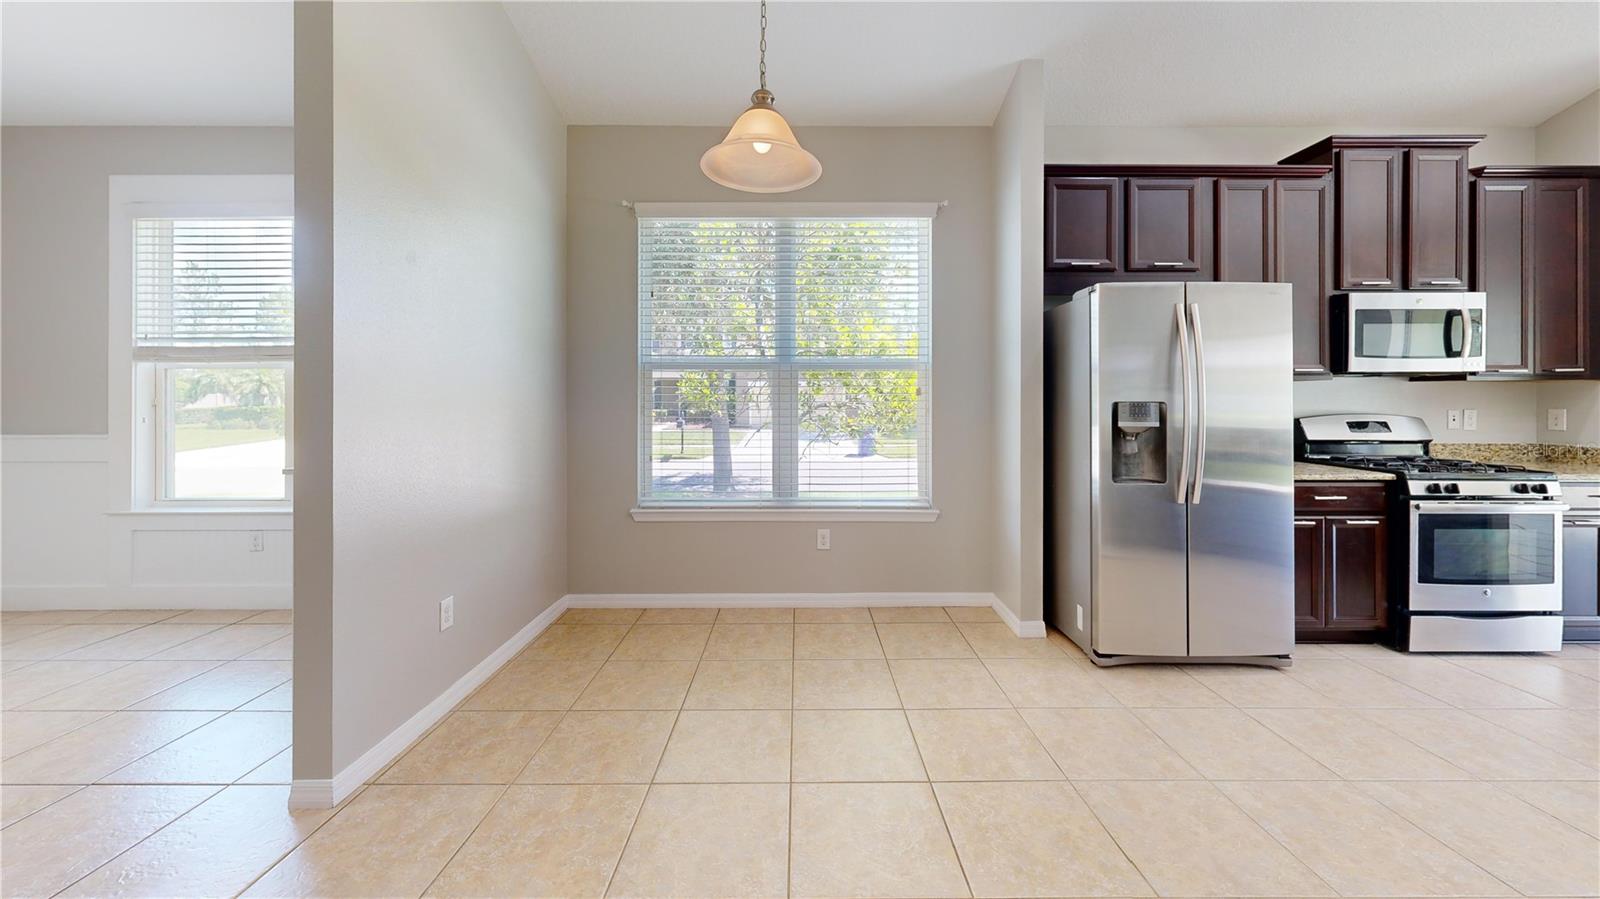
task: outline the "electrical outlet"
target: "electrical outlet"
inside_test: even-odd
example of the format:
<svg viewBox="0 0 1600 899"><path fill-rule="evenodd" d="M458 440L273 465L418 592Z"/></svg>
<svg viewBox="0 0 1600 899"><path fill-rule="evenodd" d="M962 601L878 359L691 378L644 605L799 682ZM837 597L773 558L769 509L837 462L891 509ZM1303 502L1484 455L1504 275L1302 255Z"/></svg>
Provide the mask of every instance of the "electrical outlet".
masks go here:
<svg viewBox="0 0 1600 899"><path fill-rule="evenodd" d="M1567 430L1567 409L1551 409L1547 410L1547 430L1554 431L1563 431Z"/></svg>
<svg viewBox="0 0 1600 899"><path fill-rule="evenodd" d="M1461 429L1461 410L1447 410L1446 419L1446 429Z"/></svg>
<svg viewBox="0 0 1600 899"><path fill-rule="evenodd" d="M454 620L454 597L452 595L446 597L439 602L439 627L441 632L447 630L453 626Z"/></svg>
<svg viewBox="0 0 1600 899"><path fill-rule="evenodd" d="M1462 425L1464 430L1476 430L1478 426L1478 414L1476 409L1467 409L1463 411Z"/></svg>
<svg viewBox="0 0 1600 899"><path fill-rule="evenodd" d="M1076 629L1080 631L1084 630L1084 607L1080 604L1075 604L1076 618Z"/></svg>
<svg viewBox="0 0 1600 899"><path fill-rule="evenodd" d="M249 552L264 552L264 532L260 531L252 531L250 534L250 541Z"/></svg>
<svg viewBox="0 0 1600 899"><path fill-rule="evenodd" d="M816 542L816 548L819 550L831 550L831 530L825 528L817 529Z"/></svg>

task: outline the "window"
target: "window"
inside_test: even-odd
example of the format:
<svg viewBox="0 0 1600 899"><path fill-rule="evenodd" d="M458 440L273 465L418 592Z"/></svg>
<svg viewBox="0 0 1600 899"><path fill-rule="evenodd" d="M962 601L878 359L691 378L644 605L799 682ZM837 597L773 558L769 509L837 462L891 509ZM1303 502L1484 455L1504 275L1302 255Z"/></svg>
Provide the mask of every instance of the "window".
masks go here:
<svg viewBox="0 0 1600 899"><path fill-rule="evenodd" d="M823 216L657 217L642 203L639 212L639 498L641 507L929 508L930 253L932 214L892 217Z"/></svg>
<svg viewBox="0 0 1600 899"><path fill-rule="evenodd" d="M149 494L156 502L253 504L287 502L290 498L293 336L292 218L279 216L135 217L133 221L132 353L137 403L150 409L139 443L147 449Z"/></svg>

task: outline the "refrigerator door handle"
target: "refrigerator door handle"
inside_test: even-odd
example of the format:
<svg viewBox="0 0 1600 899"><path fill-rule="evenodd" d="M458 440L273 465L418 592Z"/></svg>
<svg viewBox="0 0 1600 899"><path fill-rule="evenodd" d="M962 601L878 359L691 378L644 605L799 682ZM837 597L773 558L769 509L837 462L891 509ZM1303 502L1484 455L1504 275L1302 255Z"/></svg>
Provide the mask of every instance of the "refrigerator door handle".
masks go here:
<svg viewBox="0 0 1600 899"><path fill-rule="evenodd" d="M1175 482L1175 501L1181 505L1186 503L1189 489L1190 457L1191 442L1189 438L1191 382L1191 360L1188 330L1184 303L1174 306L1179 351L1182 385L1181 401L1182 405L1183 425L1179 475Z"/></svg>
<svg viewBox="0 0 1600 899"><path fill-rule="evenodd" d="M1195 351L1196 401L1195 430L1196 436L1195 469L1190 503L1196 506L1200 503L1206 463L1207 405L1206 366L1200 311L1198 303L1187 303L1191 320Z"/></svg>

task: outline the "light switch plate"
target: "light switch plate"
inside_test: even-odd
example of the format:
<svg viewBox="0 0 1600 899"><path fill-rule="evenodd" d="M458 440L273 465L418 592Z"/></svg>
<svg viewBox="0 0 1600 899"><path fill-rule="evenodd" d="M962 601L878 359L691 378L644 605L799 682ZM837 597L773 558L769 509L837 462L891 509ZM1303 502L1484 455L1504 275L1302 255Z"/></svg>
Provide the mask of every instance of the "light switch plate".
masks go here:
<svg viewBox="0 0 1600 899"><path fill-rule="evenodd" d="M1446 423L1446 428L1452 430L1461 428L1461 410L1447 410Z"/></svg>
<svg viewBox="0 0 1600 899"><path fill-rule="evenodd" d="M1554 431L1563 431L1567 430L1567 410L1563 408L1561 409L1551 409L1547 410L1547 430Z"/></svg>
<svg viewBox="0 0 1600 899"><path fill-rule="evenodd" d="M1467 409L1463 410L1462 425L1464 430L1476 430L1478 426L1478 414L1476 409Z"/></svg>
<svg viewBox="0 0 1600 899"><path fill-rule="evenodd" d="M446 597L440 601L439 608L440 621L439 622L439 628L441 632L446 630L453 626L454 614L453 606L454 600L454 595Z"/></svg>
<svg viewBox="0 0 1600 899"><path fill-rule="evenodd" d="M816 546L817 550L831 550L831 529L819 528L816 534Z"/></svg>

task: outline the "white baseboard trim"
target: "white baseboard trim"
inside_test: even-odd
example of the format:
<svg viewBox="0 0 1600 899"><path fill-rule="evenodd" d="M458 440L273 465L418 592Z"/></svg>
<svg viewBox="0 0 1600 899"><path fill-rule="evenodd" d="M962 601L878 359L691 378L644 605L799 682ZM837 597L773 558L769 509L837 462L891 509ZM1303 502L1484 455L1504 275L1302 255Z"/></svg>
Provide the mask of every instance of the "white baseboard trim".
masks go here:
<svg viewBox="0 0 1600 899"><path fill-rule="evenodd" d="M141 585L122 587L95 584L91 585L10 585L0 587L0 607L7 611L79 609L287 609L292 608L292 584L267 584L263 585L219 584Z"/></svg>
<svg viewBox="0 0 1600 899"><path fill-rule="evenodd" d="M991 595L991 607L1019 638L1043 638L1047 635L1044 621L1021 621L1013 611L1003 602L997 596Z"/></svg>
<svg viewBox="0 0 1600 899"><path fill-rule="evenodd" d="M991 593L940 592L861 592L857 593L648 593L626 594L570 594L566 598L571 608L736 607L793 607L990 606L995 600Z"/></svg>
<svg viewBox="0 0 1600 899"><path fill-rule="evenodd" d="M288 803L291 808L331 808L342 802L405 750L558 618L568 607L568 597L564 596L555 602L423 708L330 779L293 780Z"/></svg>

